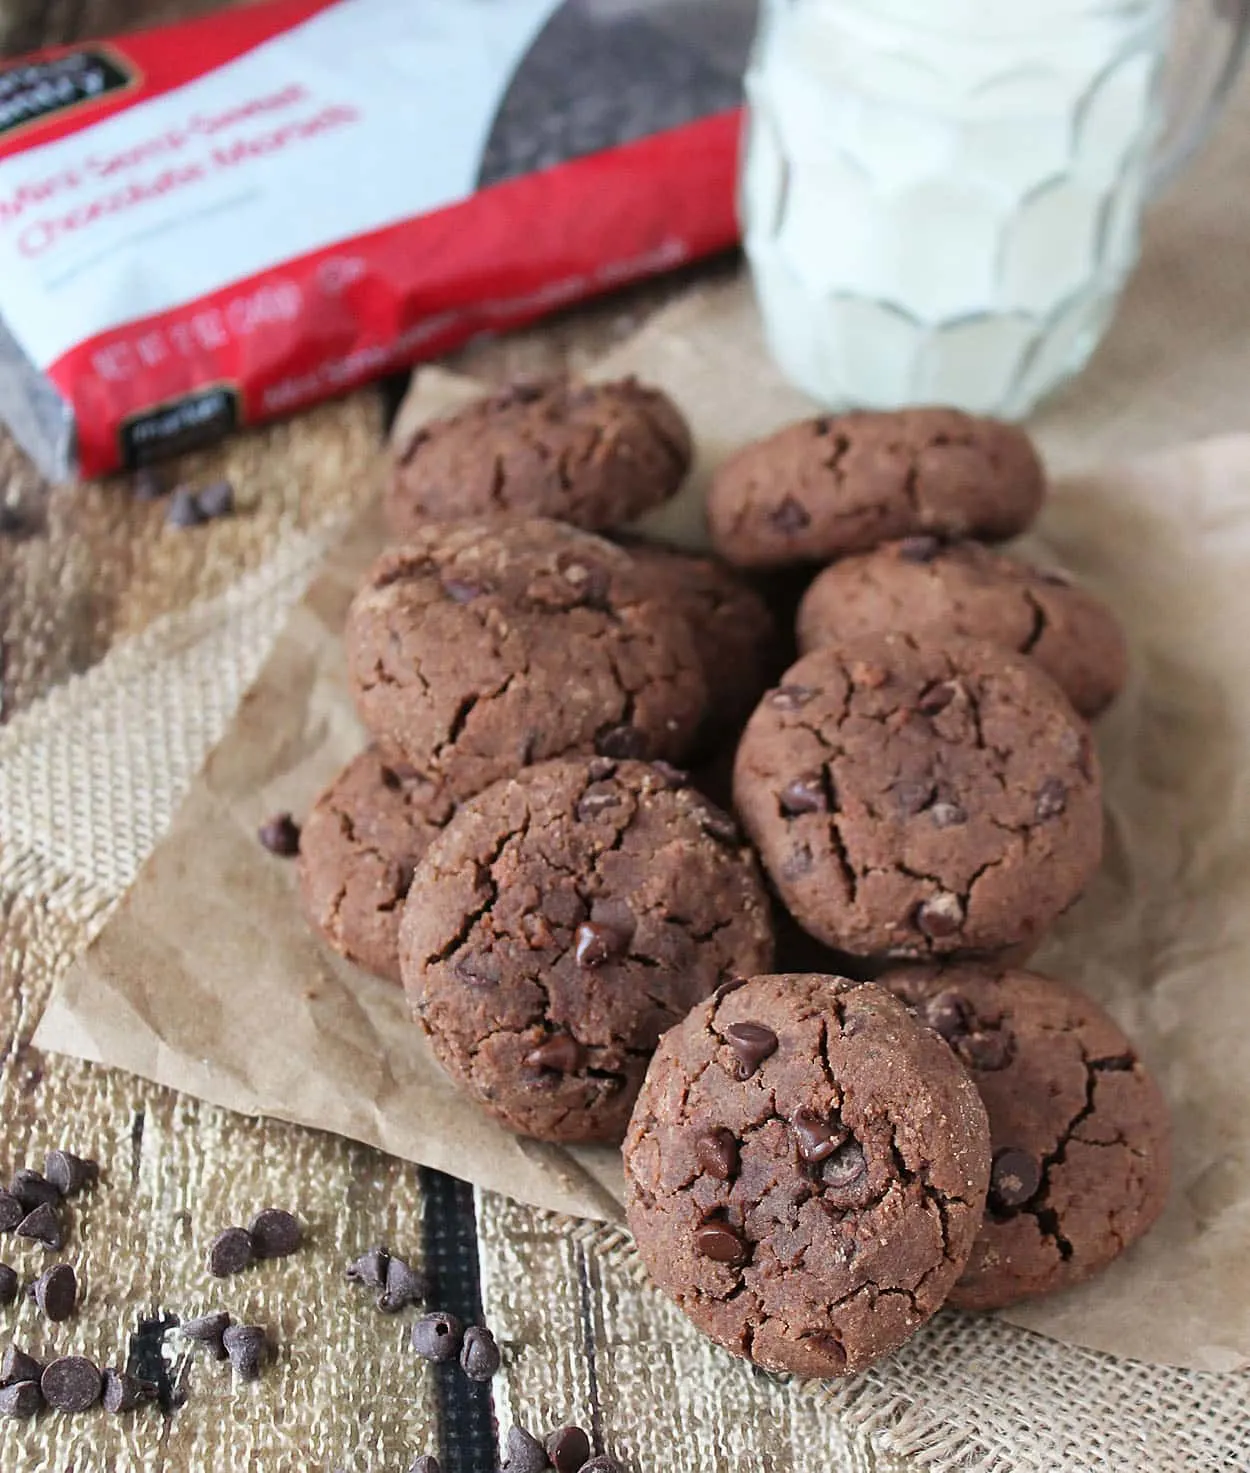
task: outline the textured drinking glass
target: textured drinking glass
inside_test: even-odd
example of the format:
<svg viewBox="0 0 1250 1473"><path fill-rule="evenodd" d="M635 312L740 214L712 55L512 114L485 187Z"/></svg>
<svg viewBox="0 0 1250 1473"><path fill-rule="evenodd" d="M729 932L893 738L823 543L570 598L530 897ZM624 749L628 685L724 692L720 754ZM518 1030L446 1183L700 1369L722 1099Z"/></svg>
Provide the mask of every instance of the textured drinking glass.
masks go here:
<svg viewBox="0 0 1250 1473"><path fill-rule="evenodd" d="M1250 29L1250 0L1202 0L1177 7L1173 0L765 0L747 82L748 117L739 196L745 242L767 338L775 358L794 383L828 407L890 407L932 401L1018 418L1083 366L1102 336L1138 255L1141 215L1152 190L1192 152L1234 76Z"/></svg>

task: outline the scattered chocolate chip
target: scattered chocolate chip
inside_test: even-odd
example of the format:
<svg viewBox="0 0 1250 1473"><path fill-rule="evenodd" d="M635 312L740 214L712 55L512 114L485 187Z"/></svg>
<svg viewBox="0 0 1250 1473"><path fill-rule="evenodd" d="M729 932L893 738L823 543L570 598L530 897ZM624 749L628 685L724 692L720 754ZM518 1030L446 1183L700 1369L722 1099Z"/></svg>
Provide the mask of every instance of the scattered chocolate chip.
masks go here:
<svg viewBox="0 0 1250 1473"><path fill-rule="evenodd" d="M746 986L748 979L741 977L736 977L721 983L717 987L713 995L713 1001L719 1002L728 996Z"/></svg>
<svg viewBox="0 0 1250 1473"><path fill-rule="evenodd" d="M235 508L235 493L233 485L227 480L219 480L209 484L196 494L196 504L202 519L208 521L220 519L231 515Z"/></svg>
<svg viewBox="0 0 1250 1473"><path fill-rule="evenodd" d="M591 1456L590 1439L584 1430L576 1426L566 1426L553 1431L546 1439L546 1453L557 1473L579 1473Z"/></svg>
<svg viewBox="0 0 1250 1473"><path fill-rule="evenodd" d="M208 1263L210 1273L215 1277L224 1278L241 1272L253 1262L254 1254L250 1233L240 1227L231 1227L224 1230L215 1237L210 1245Z"/></svg>
<svg viewBox="0 0 1250 1473"><path fill-rule="evenodd" d="M126 1371L107 1368L102 1372L102 1400L105 1410L113 1414L125 1414L134 1410L151 1396L150 1388L154 1393L155 1387L140 1380Z"/></svg>
<svg viewBox="0 0 1250 1473"><path fill-rule="evenodd" d="M515 1426L510 1429L506 1439L505 1456L501 1466L502 1473L543 1473L549 1466L547 1453L542 1444L523 1428Z"/></svg>
<svg viewBox="0 0 1250 1473"><path fill-rule="evenodd" d="M795 1136L800 1157L809 1164L817 1164L826 1160L833 1155L847 1134L839 1122L835 1123L811 1110L801 1109L793 1115L790 1123Z"/></svg>
<svg viewBox="0 0 1250 1473"><path fill-rule="evenodd" d="M421 1455L416 1458L410 1468L408 1473L441 1473L441 1466L437 1458L432 1455Z"/></svg>
<svg viewBox="0 0 1250 1473"><path fill-rule="evenodd" d="M51 1322L64 1322L73 1314L77 1300L77 1282L74 1267L64 1262L48 1268L33 1284L33 1296L39 1309Z"/></svg>
<svg viewBox="0 0 1250 1473"><path fill-rule="evenodd" d="M1020 1149L1008 1147L997 1152L993 1157L988 1197L990 1209L1000 1213L1010 1213L1018 1210L1036 1195L1042 1183L1042 1167L1037 1158Z"/></svg>
<svg viewBox="0 0 1250 1473"><path fill-rule="evenodd" d="M24 1381L40 1381L44 1366L14 1345L10 1345L0 1361L0 1388Z"/></svg>
<svg viewBox="0 0 1250 1473"><path fill-rule="evenodd" d="M920 1010L923 1021L949 1043L968 1033L974 1018L972 1006L964 996L951 989L946 989L926 999Z"/></svg>
<svg viewBox="0 0 1250 1473"><path fill-rule="evenodd" d="M477 1382L488 1382L500 1369L501 1356L497 1345L490 1331L482 1326L469 1326L465 1332L460 1354L460 1365L466 1376Z"/></svg>
<svg viewBox="0 0 1250 1473"><path fill-rule="evenodd" d="M453 968L456 976L465 983L476 986L496 986L500 980L500 971L498 962L484 953L469 952L457 958Z"/></svg>
<svg viewBox="0 0 1250 1473"><path fill-rule="evenodd" d="M253 1254L258 1259L274 1259L291 1255L299 1249L303 1240L302 1226L292 1213L281 1209L265 1208L253 1220L249 1229Z"/></svg>
<svg viewBox="0 0 1250 1473"><path fill-rule="evenodd" d="M933 716L942 712L952 703L956 695L956 686L949 682L942 682L932 686L922 693L916 704L916 708L922 715Z"/></svg>
<svg viewBox="0 0 1250 1473"><path fill-rule="evenodd" d="M848 1138L824 1161L821 1172L821 1178L825 1185L836 1192L852 1186L865 1176L867 1169L866 1157L862 1145L853 1138Z"/></svg>
<svg viewBox="0 0 1250 1473"><path fill-rule="evenodd" d="M813 689L797 684L788 684L775 689L768 697L769 704L782 711L793 711L801 708L811 701L816 693Z"/></svg>
<svg viewBox="0 0 1250 1473"><path fill-rule="evenodd" d="M269 1348L266 1332L263 1327L252 1325L231 1325L223 1333L223 1345L234 1372L244 1381L254 1381L259 1379L263 1363L268 1358Z"/></svg>
<svg viewBox="0 0 1250 1473"><path fill-rule="evenodd" d="M570 1034L553 1035L528 1053L524 1060L527 1067L565 1074L575 1073L581 1067L585 1057L583 1048Z"/></svg>
<svg viewBox="0 0 1250 1473"><path fill-rule="evenodd" d="M31 1210L17 1225L16 1233L20 1236L41 1242L47 1248L53 1251L59 1251L64 1245L64 1234L62 1225L56 1212L51 1205L44 1203Z"/></svg>
<svg viewBox="0 0 1250 1473"><path fill-rule="evenodd" d="M728 1181L737 1173L739 1162L739 1145L732 1132L723 1127L715 1127L704 1132L696 1139L695 1146L696 1159L702 1171L717 1180Z"/></svg>
<svg viewBox="0 0 1250 1473"><path fill-rule="evenodd" d="M782 814L789 817L829 811L829 804L823 781L823 773L814 772L795 779L786 785L779 796L779 803Z"/></svg>
<svg viewBox="0 0 1250 1473"><path fill-rule="evenodd" d="M99 1177L99 1165L92 1159L79 1157L64 1150L53 1150L45 1156L44 1176L63 1197L71 1197L96 1183Z"/></svg>
<svg viewBox="0 0 1250 1473"><path fill-rule="evenodd" d="M442 587L447 596L454 602L458 604L467 604L477 599L486 591L483 586L464 579L445 577L442 581Z"/></svg>
<svg viewBox="0 0 1250 1473"><path fill-rule="evenodd" d="M939 892L918 905L915 914L916 925L922 933L933 939L945 939L957 934L963 924L965 915L963 904L958 896L950 892Z"/></svg>
<svg viewBox="0 0 1250 1473"><path fill-rule="evenodd" d="M102 1376L95 1364L83 1356L66 1356L52 1361L44 1370L40 1379L40 1388L44 1401L52 1408L68 1412L85 1411L99 1401L102 1393Z"/></svg>
<svg viewBox="0 0 1250 1473"><path fill-rule="evenodd" d="M0 1306L6 1307L11 1305L17 1300L19 1289L19 1279L17 1273L10 1265L0 1264Z"/></svg>
<svg viewBox="0 0 1250 1473"><path fill-rule="evenodd" d="M591 759L588 765L588 775L592 783L602 782L614 777L617 771L617 763L610 758L598 756Z"/></svg>
<svg viewBox="0 0 1250 1473"><path fill-rule="evenodd" d="M181 485L174 490L166 515L166 525L172 528L184 530L200 526L204 520L196 495L189 486Z"/></svg>
<svg viewBox="0 0 1250 1473"><path fill-rule="evenodd" d="M580 925L576 932L575 956L579 966L590 968L599 967L624 955L628 946L628 939L617 928L591 921Z"/></svg>
<svg viewBox="0 0 1250 1473"><path fill-rule="evenodd" d="M391 1257L387 1263L385 1286L377 1301L378 1308L385 1313L396 1313L411 1305L425 1302L429 1295L429 1285L425 1274L413 1268L403 1258Z"/></svg>
<svg viewBox="0 0 1250 1473"><path fill-rule="evenodd" d="M0 1189L0 1232L12 1232L22 1220L26 1213L20 1202L6 1191Z"/></svg>
<svg viewBox="0 0 1250 1473"><path fill-rule="evenodd" d="M741 832L735 819L721 809L707 802L698 809L698 817L702 833L720 843L735 846L741 845L743 841Z"/></svg>
<svg viewBox="0 0 1250 1473"><path fill-rule="evenodd" d="M348 1265L344 1275L349 1282L373 1288L385 1289L386 1277L389 1260L389 1252L386 1247L379 1245L372 1248Z"/></svg>
<svg viewBox="0 0 1250 1473"><path fill-rule="evenodd" d="M936 828L942 829L964 825L967 821L967 812L960 804L944 801L938 801L932 805L929 810L930 818Z"/></svg>
<svg viewBox="0 0 1250 1473"><path fill-rule="evenodd" d="M179 1326L178 1331L181 1337L192 1342L205 1345L219 1361L227 1359L227 1354L223 1340L224 1334L232 1322L231 1316L225 1311L214 1311L186 1321Z"/></svg>
<svg viewBox="0 0 1250 1473"><path fill-rule="evenodd" d="M8 1189L10 1195L16 1198L28 1213L41 1204L58 1205L62 1195L56 1186L49 1182L38 1172L28 1168L24 1168L15 1172Z"/></svg>
<svg viewBox="0 0 1250 1473"><path fill-rule="evenodd" d="M413 1324L410 1339L411 1347L420 1357L435 1362L449 1362L458 1358L464 1338L464 1328L460 1320L450 1313L440 1312L424 1316Z"/></svg>
<svg viewBox="0 0 1250 1473"><path fill-rule="evenodd" d="M790 535L802 530L810 524L810 515L793 497L786 497L780 504L769 512L768 519L772 526L783 534Z"/></svg>
<svg viewBox="0 0 1250 1473"><path fill-rule="evenodd" d="M764 1025L749 1021L729 1025L722 1034L734 1053L738 1062L737 1075L742 1081L752 1076L762 1062L773 1054L779 1045L777 1035Z"/></svg>
<svg viewBox="0 0 1250 1473"><path fill-rule="evenodd" d="M43 1405L43 1397L38 1382L31 1380L25 1380L6 1385L0 1389L0 1415L15 1419L28 1419L34 1417Z"/></svg>
<svg viewBox="0 0 1250 1473"><path fill-rule="evenodd" d="M667 787L672 790L680 790L690 785L691 780L690 773L662 760L657 760L651 763L652 769L664 782Z"/></svg>
<svg viewBox="0 0 1250 1473"><path fill-rule="evenodd" d="M589 821L608 811L619 807L623 800L623 793L614 786L610 787L601 782L587 789L580 799L576 807L577 818L583 822Z"/></svg>
<svg viewBox="0 0 1250 1473"><path fill-rule="evenodd" d="M280 813L272 817L263 824L258 831L259 842L267 851L276 856L290 858L299 854L301 834L299 826L290 813Z"/></svg>
<svg viewBox="0 0 1250 1473"><path fill-rule="evenodd" d="M967 1067L980 1072L994 1072L1006 1067L1013 1054L1013 1040L1010 1034L1000 1030L972 1033L955 1040L954 1046L958 1055Z"/></svg>
<svg viewBox="0 0 1250 1473"><path fill-rule="evenodd" d="M1037 794L1035 808L1036 821L1044 822L1060 815L1066 810L1068 791L1067 787L1059 778L1051 777L1044 781Z"/></svg>
<svg viewBox="0 0 1250 1473"><path fill-rule="evenodd" d="M925 564L932 562L937 555L942 545L938 538L930 535L920 535L903 539L896 545L896 555L900 560L912 563Z"/></svg>
<svg viewBox="0 0 1250 1473"><path fill-rule="evenodd" d="M596 742L596 748L599 754L607 757L624 760L645 760L649 754L649 744L645 734L626 723L606 730L599 735Z"/></svg>
<svg viewBox="0 0 1250 1473"><path fill-rule="evenodd" d="M715 1262L730 1265L739 1265L745 1263L749 1255L747 1246L737 1231L726 1222L710 1222L695 1230L695 1249L703 1256Z"/></svg>
<svg viewBox="0 0 1250 1473"><path fill-rule="evenodd" d="M166 494L167 487L161 475L154 469L146 467L138 470L131 479L131 496L137 501L147 503L159 500Z"/></svg>

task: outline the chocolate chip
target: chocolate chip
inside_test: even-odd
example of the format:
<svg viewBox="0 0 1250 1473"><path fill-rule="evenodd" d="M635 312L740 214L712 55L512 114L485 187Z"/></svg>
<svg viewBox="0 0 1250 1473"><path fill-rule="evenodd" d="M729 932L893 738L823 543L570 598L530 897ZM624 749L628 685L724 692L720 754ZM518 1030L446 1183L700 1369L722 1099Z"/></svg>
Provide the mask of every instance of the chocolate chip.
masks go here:
<svg viewBox="0 0 1250 1473"><path fill-rule="evenodd" d="M920 1010L924 1022L948 1042L968 1033L974 1017L973 1009L968 999L952 989L946 989L926 999Z"/></svg>
<svg viewBox="0 0 1250 1473"><path fill-rule="evenodd" d="M463 579L444 577L441 584L443 590L452 601L458 604L467 604L475 600L487 591L482 585Z"/></svg>
<svg viewBox="0 0 1250 1473"><path fill-rule="evenodd" d="M919 904L915 913L915 922L921 932L932 939L946 939L958 933L963 924L965 916L963 904L959 897L950 892L940 892Z"/></svg>
<svg viewBox="0 0 1250 1473"><path fill-rule="evenodd" d="M231 1316L225 1311L215 1311L183 1322L179 1327L178 1333L182 1338L206 1346L218 1361L226 1360L227 1356L223 1340L224 1334L232 1322Z"/></svg>
<svg viewBox="0 0 1250 1473"><path fill-rule="evenodd" d="M552 1036L527 1054L524 1061L528 1067L565 1074L575 1073L582 1065L585 1055L581 1045L571 1035L562 1033Z"/></svg>
<svg viewBox="0 0 1250 1473"><path fill-rule="evenodd" d="M6 1191L0 1189L0 1232L12 1232L27 1214L19 1201Z"/></svg>
<svg viewBox="0 0 1250 1473"><path fill-rule="evenodd" d="M992 1161L988 1200L991 1209L1000 1213L1010 1213L1018 1210L1037 1195L1042 1183L1042 1167L1037 1158L1020 1149L1008 1147L997 1152Z"/></svg>
<svg viewBox="0 0 1250 1473"><path fill-rule="evenodd" d="M606 786L601 783L587 789L580 799L576 807L576 817L583 822L589 821L608 811L619 807L624 799L624 794L615 787Z"/></svg>
<svg viewBox="0 0 1250 1473"><path fill-rule="evenodd" d="M916 710L927 716L934 716L945 710L954 700L957 692L954 684L949 682L941 682L930 687L922 693L916 704Z"/></svg>
<svg viewBox="0 0 1250 1473"><path fill-rule="evenodd" d="M501 1355L497 1345L489 1330L480 1326L469 1326L465 1332L460 1354L460 1365L466 1376L477 1382L488 1382L500 1369Z"/></svg>
<svg viewBox="0 0 1250 1473"><path fill-rule="evenodd" d="M184 530L196 527L203 523L204 517L195 494L190 486L180 485L174 491L166 515L166 525L172 528Z"/></svg>
<svg viewBox="0 0 1250 1473"><path fill-rule="evenodd" d="M299 854L301 833L299 828L290 813L280 813L272 817L263 824L258 831L258 839L262 846L273 855L280 857L293 857Z"/></svg>
<svg viewBox="0 0 1250 1473"><path fill-rule="evenodd" d="M747 985L748 979L741 977L737 977L720 983L715 990L713 996L713 1001L718 1002Z"/></svg>
<svg viewBox="0 0 1250 1473"><path fill-rule="evenodd" d="M781 813L788 817L829 811L829 804L821 772L814 772L792 780L782 791L779 798Z"/></svg>
<svg viewBox="0 0 1250 1473"><path fill-rule="evenodd" d="M416 1458L407 1473L441 1473L441 1466L437 1458L432 1455L421 1455Z"/></svg>
<svg viewBox="0 0 1250 1473"><path fill-rule="evenodd" d="M1067 786L1058 778L1052 777L1045 780L1036 795L1035 815L1038 822L1044 822L1060 815L1066 810L1068 791Z"/></svg>
<svg viewBox="0 0 1250 1473"><path fill-rule="evenodd" d="M6 1307L12 1305L17 1299L19 1287L19 1281L17 1273L10 1265L0 1264L0 1306Z"/></svg>
<svg viewBox="0 0 1250 1473"><path fill-rule="evenodd" d="M614 777L618 769L618 764L610 758L598 756L590 760L587 770L591 782L596 783L605 781Z"/></svg>
<svg viewBox="0 0 1250 1473"><path fill-rule="evenodd" d="M920 535L902 539L896 546L896 556L903 561L919 564L931 563L937 555L942 545L938 538L930 535Z"/></svg>
<svg viewBox="0 0 1250 1473"><path fill-rule="evenodd" d="M836 1192L845 1190L858 1182L867 1174L867 1160L862 1145L853 1138L848 1138L824 1161L821 1172L821 1179L826 1186Z"/></svg>
<svg viewBox="0 0 1250 1473"><path fill-rule="evenodd" d="M17 1226L16 1233L20 1236L41 1242L45 1247L53 1251L59 1251L64 1245L64 1233L59 1217L51 1205L44 1203L35 1208L22 1219Z"/></svg>
<svg viewBox="0 0 1250 1473"><path fill-rule="evenodd" d="M791 535L800 531L810 525L811 518L808 512L793 497L786 497L780 504L769 512L768 519L772 526L785 535Z"/></svg>
<svg viewBox="0 0 1250 1473"><path fill-rule="evenodd" d="M847 1361L846 1351L841 1341L831 1334L819 1333L803 1337L804 1343L808 1344L829 1363L834 1372L840 1371L845 1368Z"/></svg>
<svg viewBox="0 0 1250 1473"><path fill-rule="evenodd" d="M736 1174L739 1166L739 1145L732 1132L722 1126L704 1131L695 1141L695 1153L700 1169L717 1180L728 1181Z"/></svg>
<svg viewBox="0 0 1250 1473"><path fill-rule="evenodd" d="M982 1072L995 1072L1006 1067L1011 1059L1013 1052L1011 1035L1002 1031L971 1033L955 1041L956 1052L967 1067Z"/></svg>
<svg viewBox="0 0 1250 1473"><path fill-rule="evenodd" d="M124 1370L106 1368L102 1374L102 1400L105 1410L113 1414L123 1414L131 1412L150 1397L149 1388L152 1383L145 1383Z"/></svg>
<svg viewBox="0 0 1250 1473"><path fill-rule="evenodd" d="M964 808L955 802L939 801L932 805L929 811L931 820L936 828L942 829L964 825L967 821L967 814Z"/></svg>
<svg viewBox="0 0 1250 1473"><path fill-rule="evenodd" d="M695 1235L695 1246L699 1254L715 1262L730 1265L744 1264L749 1256L748 1247L736 1230L725 1222L709 1222L697 1229Z"/></svg>
<svg viewBox="0 0 1250 1473"><path fill-rule="evenodd" d="M454 973L461 981L474 986L493 986L499 983L501 974L498 962L484 953L469 952L457 958L453 968Z"/></svg>
<svg viewBox="0 0 1250 1473"><path fill-rule="evenodd" d="M242 1227L232 1227L224 1230L215 1237L210 1245L208 1263L210 1274L221 1279L241 1272L253 1262L254 1254L250 1234Z"/></svg>
<svg viewBox="0 0 1250 1473"><path fill-rule="evenodd" d="M303 1240L302 1227L293 1214L282 1209L266 1208L256 1215L249 1228L253 1255L258 1259L274 1259L291 1255L299 1249Z"/></svg>
<svg viewBox="0 0 1250 1473"><path fill-rule="evenodd" d="M628 938L614 927L591 921L580 925L576 932L575 956L579 967L596 968L625 955L628 945Z"/></svg>
<svg viewBox="0 0 1250 1473"><path fill-rule="evenodd" d="M596 741L596 749L600 755L623 760L636 759L645 759L649 754L649 742L644 733L626 723L608 729L600 733Z"/></svg>
<svg viewBox="0 0 1250 1473"><path fill-rule="evenodd" d="M63 1197L70 1197L95 1184L99 1176L99 1165L92 1159L79 1157L64 1150L53 1150L45 1156L44 1176Z"/></svg>
<svg viewBox="0 0 1250 1473"><path fill-rule="evenodd" d="M689 772L672 765L662 759L651 762L651 768L663 781L666 787L672 790L680 790L690 785L691 779Z"/></svg>
<svg viewBox="0 0 1250 1473"><path fill-rule="evenodd" d="M723 1036L735 1054L737 1061L737 1078L744 1080L752 1076L762 1062L773 1054L779 1045L777 1035L770 1029L758 1023L748 1021L729 1025L723 1032Z"/></svg>
<svg viewBox="0 0 1250 1473"><path fill-rule="evenodd" d="M389 1251L383 1246L379 1245L372 1248L348 1265L344 1275L349 1282L383 1290L386 1284L386 1276L389 1259Z"/></svg>
<svg viewBox="0 0 1250 1473"><path fill-rule="evenodd" d="M68 1412L85 1411L99 1401L102 1391L102 1376L95 1364L83 1356L66 1356L53 1361L44 1370L40 1379L40 1388L44 1401L52 1408Z"/></svg>
<svg viewBox="0 0 1250 1473"><path fill-rule="evenodd" d="M14 1345L10 1345L0 1361L0 1388L24 1381L39 1381L43 1371L43 1365Z"/></svg>
<svg viewBox="0 0 1250 1473"><path fill-rule="evenodd" d="M811 1110L799 1109L791 1119L791 1126L795 1136L800 1157L809 1164L817 1164L826 1160L834 1154L846 1136L846 1132L839 1122L835 1123Z"/></svg>
<svg viewBox="0 0 1250 1473"><path fill-rule="evenodd" d="M163 478L157 471L151 468L141 468L132 477L130 488L132 497L138 502L149 503L161 499L166 493L167 487Z"/></svg>
<svg viewBox="0 0 1250 1473"><path fill-rule="evenodd" d="M709 803L705 803L698 808L697 815L701 830L707 836L720 843L736 847L743 843L741 831L735 819L721 809Z"/></svg>
<svg viewBox="0 0 1250 1473"><path fill-rule="evenodd" d="M232 514L235 507L235 494L233 485L228 480L219 480L211 483L196 494L196 504L203 520L209 521L223 518Z"/></svg>
<svg viewBox="0 0 1250 1473"><path fill-rule="evenodd" d="M557 1473L579 1473L591 1455L590 1439L584 1430L576 1426L566 1426L553 1431L546 1439L546 1453Z"/></svg>
<svg viewBox="0 0 1250 1473"><path fill-rule="evenodd" d="M259 1379L263 1363L268 1358L269 1350L267 1334L263 1327L252 1325L231 1325L223 1333L223 1345L234 1372L244 1381L255 1381Z"/></svg>
<svg viewBox="0 0 1250 1473"><path fill-rule="evenodd" d="M28 1213L41 1204L57 1205L62 1197L57 1187L47 1180L38 1172L27 1167L15 1172L8 1189L10 1195L16 1198Z"/></svg>
<svg viewBox="0 0 1250 1473"><path fill-rule="evenodd" d="M523 1428L514 1425L509 1431L506 1441L506 1454L501 1466L502 1473L543 1473L549 1466L547 1453L542 1444Z"/></svg>
<svg viewBox="0 0 1250 1473"><path fill-rule="evenodd" d="M413 1324L410 1340L412 1349L420 1356L433 1362L449 1362L458 1358L464 1338L464 1328L460 1320L450 1313L440 1312L424 1316Z"/></svg>
<svg viewBox="0 0 1250 1473"><path fill-rule="evenodd" d="M411 1267L405 1260L392 1256L387 1263L385 1287L377 1300L378 1308L385 1313L396 1313L411 1305L425 1302L429 1294L429 1285L426 1276L420 1271Z"/></svg>
<svg viewBox="0 0 1250 1473"><path fill-rule="evenodd" d="M799 684L786 684L776 689L768 697L769 704L778 710L791 711L800 709L812 700L816 693L813 689Z"/></svg>
<svg viewBox="0 0 1250 1473"><path fill-rule="evenodd" d="M9 1384L0 1389L0 1415L15 1419L28 1419L34 1417L43 1405L43 1397L38 1383L32 1379Z"/></svg>
<svg viewBox="0 0 1250 1473"><path fill-rule="evenodd" d="M51 1322L64 1322L73 1314L77 1300L77 1282L75 1272L71 1265L62 1262L47 1269L33 1284L33 1296L39 1309Z"/></svg>

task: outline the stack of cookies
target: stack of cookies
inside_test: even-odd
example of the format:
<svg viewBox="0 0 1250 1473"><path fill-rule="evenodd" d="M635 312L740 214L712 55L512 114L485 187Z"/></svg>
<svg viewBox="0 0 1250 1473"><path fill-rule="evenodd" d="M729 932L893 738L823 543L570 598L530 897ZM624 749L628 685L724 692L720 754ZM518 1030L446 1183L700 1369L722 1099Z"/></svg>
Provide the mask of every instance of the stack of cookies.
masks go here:
<svg viewBox="0 0 1250 1473"><path fill-rule="evenodd" d="M304 827L299 865L309 919L343 956L401 984L436 1058L461 1089L510 1129L548 1141L624 1143L629 1219L650 1274L714 1340L772 1370L841 1376L894 1349L943 1304L986 1309L1076 1283L1106 1264L1153 1223L1167 1193L1168 1121L1161 1095L1117 1025L1076 989L1020 969L1054 922L1080 895L1101 858L1100 768L1086 723L1113 702L1125 679L1125 644L1112 613L1063 575L1004 557L986 545L1025 530L1044 499L1044 473L1025 435L1007 426L938 409L811 420L742 451L719 470L707 506L717 560L631 540L618 530L678 492L693 459L688 428L669 399L633 381L592 386L563 380L519 387L418 432L399 454L386 509L395 540L355 598L345 631L351 683L371 744L322 795ZM779 625L799 589L796 662L788 667ZM731 765L734 817L712 800Z"/></svg>

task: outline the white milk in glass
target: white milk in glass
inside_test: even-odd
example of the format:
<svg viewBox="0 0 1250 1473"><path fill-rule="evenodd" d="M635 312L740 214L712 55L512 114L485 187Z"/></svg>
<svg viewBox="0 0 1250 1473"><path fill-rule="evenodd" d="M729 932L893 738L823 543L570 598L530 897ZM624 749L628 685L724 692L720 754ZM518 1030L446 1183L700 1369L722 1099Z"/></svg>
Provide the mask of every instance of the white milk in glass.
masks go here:
<svg viewBox="0 0 1250 1473"><path fill-rule="evenodd" d="M1020 416L1082 365L1096 344L1137 255L1139 223L1160 123L1159 83L1173 8L1168 0L766 0L748 82L749 117L741 181L741 212L758 300L772 352L793 381L827 406L895 407L907 403L938 402Z"/></svg>

